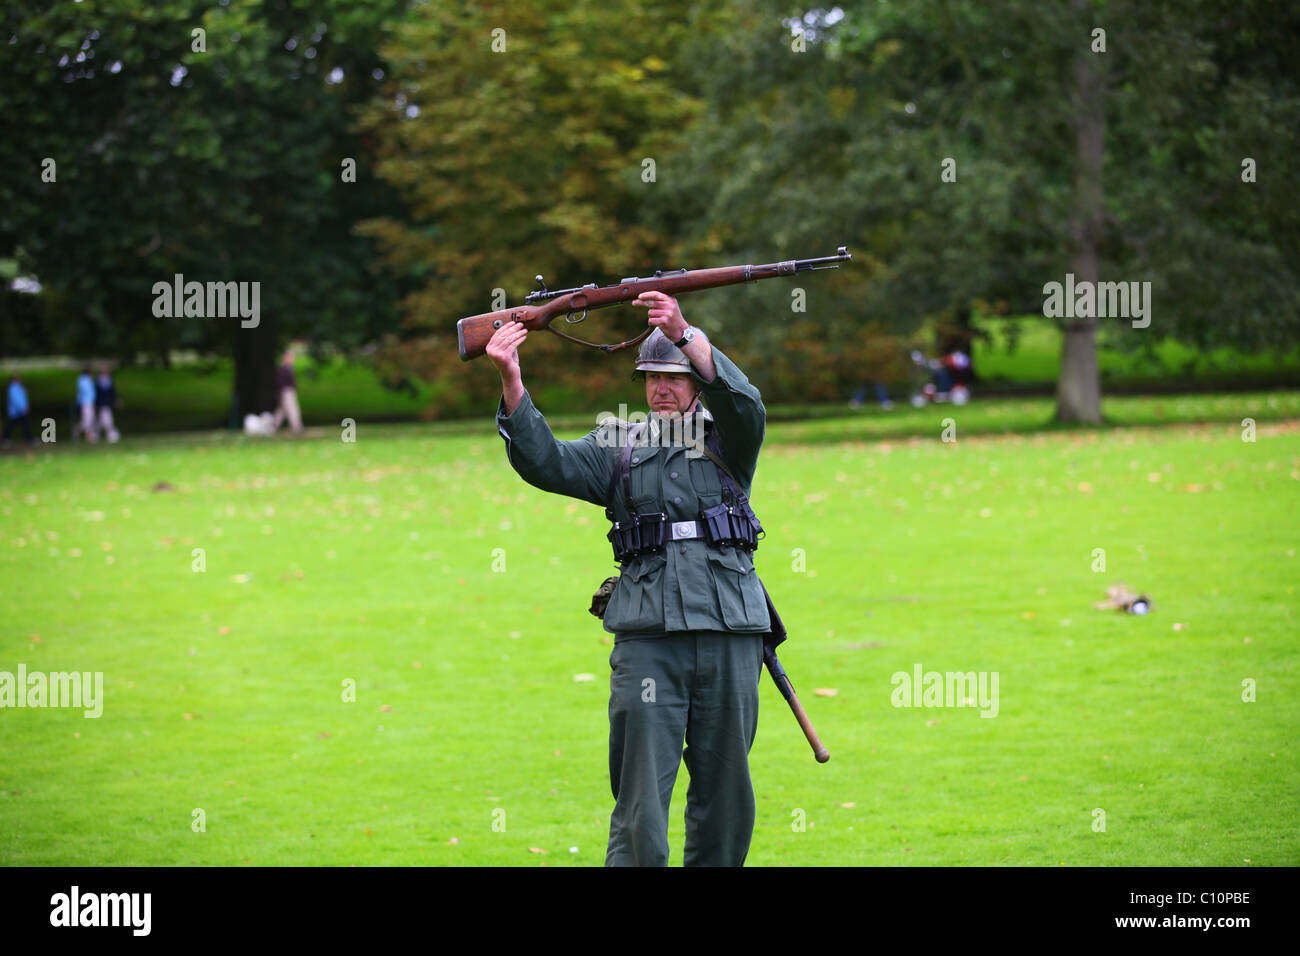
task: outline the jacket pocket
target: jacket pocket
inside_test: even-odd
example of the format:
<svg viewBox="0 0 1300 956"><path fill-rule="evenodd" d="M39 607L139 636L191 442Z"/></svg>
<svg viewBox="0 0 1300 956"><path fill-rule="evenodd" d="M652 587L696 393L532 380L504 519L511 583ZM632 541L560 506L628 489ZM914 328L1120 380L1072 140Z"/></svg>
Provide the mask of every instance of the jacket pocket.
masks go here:
<svg viewBox="0 0 1300 956"><path fill-rule="evenodd" d="M644 556L633 561L624 570L611 598L605 614L606 629L614 631L635 631L658 632L664 628L663 590L663 572L667 559L663 552Z"/></svg>
<svg viewBox="0 0 1300 956"><path fill-rule="evenodd" d="M647 511L656 512L662 510L659 506L661 472L658 466L659 445L648 445L646 446L634 446L629 464L629 479L632 491L634 504L638 511ZM617 493L622 494L621 487Z"/></svg>
<svg viewBox="0 0 1300 956"><path fill-rule="evenodd" d="M708 548L707 557L721 618L728 629L743 630L755 630L768 627L770 622L761 588L750 556L734 548L723 550Z"/></svg>

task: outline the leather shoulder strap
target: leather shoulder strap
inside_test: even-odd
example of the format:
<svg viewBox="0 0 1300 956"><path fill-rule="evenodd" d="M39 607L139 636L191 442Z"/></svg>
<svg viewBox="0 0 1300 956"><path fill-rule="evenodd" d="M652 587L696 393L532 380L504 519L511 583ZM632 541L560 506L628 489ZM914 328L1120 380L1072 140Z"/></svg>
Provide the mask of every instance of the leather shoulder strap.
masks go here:
<svg viewBox="0 0 1300 956"><path fill-rule="evenodd" d="M719 470L719 476L725 491L729 492L734 499L738 500L745 497L739 485L724 461L722 448L715 429L710 428L708 433L705 444L701 450L710 458Z"/></svg>
<svg viewBox="0 0 1300 956"><path fill-rule="evenodd" d="M607 493L606 515L609 520L613 521L613 505L616 486L621 481L623 486L624 502L630 516L634 512L631 500L630 473L630 460L633 443L640 435L648 423L638 423L628 427L626 431L626 440L620 452L616 466L612 473Z"/></svg>

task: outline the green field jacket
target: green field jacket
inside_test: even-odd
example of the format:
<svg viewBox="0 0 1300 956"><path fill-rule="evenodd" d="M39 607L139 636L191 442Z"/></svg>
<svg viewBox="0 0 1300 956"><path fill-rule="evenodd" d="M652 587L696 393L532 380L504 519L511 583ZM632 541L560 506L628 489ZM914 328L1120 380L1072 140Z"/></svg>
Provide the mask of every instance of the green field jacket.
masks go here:
<svg viewBox="0 0 1300 956"><path fill-rule="evenodd" d="M695 630L767 632L771 622L751 555L735 548L713 549L702 539L670 541L664 552L632 558L621 567L621 579L608 605L603 628L612 633L661 634ZM509 463L524 480L540 489L604 506L612 504L617 520L629 520L620 482L611 501L606 500L619 454L627 440L628 422L611 416L579 440L557 440L527 391L512 414L507 414L503 395L497 411L498 430L505 440ZM701 510L722 502L722 484L714 462L681 443L682 435L699 437L689 420L679 432L653 412L646 416L647 425L633 444L629 469L634 508L639 512L666 512L669 522L698 520ZM712 346L716 378L707 383L691 370L702 391L696 413L685 418L701 417L700 429L715 429L727 463L743 492L749 495L765 430L766 414L759 392L731 360Z"/></svg>

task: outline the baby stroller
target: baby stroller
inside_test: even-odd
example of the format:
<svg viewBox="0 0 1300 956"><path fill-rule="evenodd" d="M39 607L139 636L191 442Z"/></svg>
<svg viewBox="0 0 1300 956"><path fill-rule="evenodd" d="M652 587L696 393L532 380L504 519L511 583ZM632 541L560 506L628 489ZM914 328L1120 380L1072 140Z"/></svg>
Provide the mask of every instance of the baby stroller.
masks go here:
<svg viewBox="0 0 1300 956"><path fill-rule="evenodd" d="M920 350L913 350L911 357L914 369L914 381L920 386L915 388L911 397L911 405L921 407L928 403L943 403L950 402L956 405L965 405L970 399L970 383L972 375L970 356L958 350L950 353L941 361L926 358Z"/></svg>

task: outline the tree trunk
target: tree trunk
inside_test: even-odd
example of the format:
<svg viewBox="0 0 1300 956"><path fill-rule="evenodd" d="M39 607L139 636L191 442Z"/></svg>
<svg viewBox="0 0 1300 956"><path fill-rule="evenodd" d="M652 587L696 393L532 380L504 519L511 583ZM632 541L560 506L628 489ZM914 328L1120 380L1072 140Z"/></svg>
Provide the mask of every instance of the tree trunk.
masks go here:
<svg viewBox="0 0 1300 956"><path fill-rule="evenodd" d="M233 427L241 427L245 415L274 411L278 403L278 397L275 392L276 350L274 323L270 317L262 314L258 326L244 329L237 318L233 320L234 330L233 352L235 365Z"/></svg>
<svg viewBox="0 0 1300 956"><path fill-rule="evenodd" d="M1104 152L1104 82L1098 58L1108 54L1091 52L1087 30L1080 33L1081 52L1075 58L1070 98L1076 137L1074 192L1074 209L1070 227L1072 247L1071 262L1075 285L1087 281L1095 284L1099 278L1098 245L1101 237L1104 207L1102 176ZM1065 320L1060 375L1058 382L1056 419L1061 422L1100 424L1100 388L1096 349L1096 315ZM1081 24L1087 0L1071 0L1071 7ZM1067 303L1067 314L1073 313L1073 303Z"/></svg>

